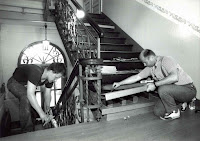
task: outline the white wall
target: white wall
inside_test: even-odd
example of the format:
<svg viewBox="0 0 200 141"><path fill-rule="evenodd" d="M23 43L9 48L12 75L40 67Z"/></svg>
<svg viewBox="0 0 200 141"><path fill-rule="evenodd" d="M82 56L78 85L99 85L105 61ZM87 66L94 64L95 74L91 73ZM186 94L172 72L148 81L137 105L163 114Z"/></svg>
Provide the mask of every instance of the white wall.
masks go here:
<svg viewBox="0 0 200 141"><path fill-rule="evenodd" d="M186 34L181 32L180 26L157 13L143 5L135 0L103 0L103 12L109 17L117 24L130 36L144 48L148 48L153 50L159 55L164 55L173 56L179 63L184 69L193 79L198 91L197 97L200 98L200 66L199 62L200 58L200 38L195 35L191 33ZM193 8L188 8L185 13L191 13L191 9L199 10L198 0L191 0L198 3L192 5ZM199 13L192 12L194 17L199 21ZM179 2L179 6L181 7L181 4L189 3L192 2L189 0L184 0L184 3ZM172 0L170 4L173 5ZM162 1L156 0L162 3Z"/></svg>
<svg viewBox="0 0 200 141"><path fill-rule="evenodd" d="M2 69L2 53L1 52L2 52L2 46L1 46L1 34L0 34L0 85L2 84L3 81L2 81L3 74L2 74L3 73L3 69ZM0 32L1 32L1 24L0 24ZM0 86L1 87L1 86Z"/></svg>

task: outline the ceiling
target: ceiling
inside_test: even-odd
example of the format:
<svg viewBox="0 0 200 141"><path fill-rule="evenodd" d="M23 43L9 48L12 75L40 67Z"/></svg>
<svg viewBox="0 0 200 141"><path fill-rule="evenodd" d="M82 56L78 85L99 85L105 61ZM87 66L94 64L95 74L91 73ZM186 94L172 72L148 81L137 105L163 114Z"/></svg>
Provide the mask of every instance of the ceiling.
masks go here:
<svg viewBox="0 0 200 141"><path fill-rule="evenodd" d="M45 4L46 0L0 0L0 23L9 22L13 22L13 21L17 22L26 23L34 23L45 22L48 20L45 20L46 16L45 9ZM52 0L49 1L52 2Z"/></svg>

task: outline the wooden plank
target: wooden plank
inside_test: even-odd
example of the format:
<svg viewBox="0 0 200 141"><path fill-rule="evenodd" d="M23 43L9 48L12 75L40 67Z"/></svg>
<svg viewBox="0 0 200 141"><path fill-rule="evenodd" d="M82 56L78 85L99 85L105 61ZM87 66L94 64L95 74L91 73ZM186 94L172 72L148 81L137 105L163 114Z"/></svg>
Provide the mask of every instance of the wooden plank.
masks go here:
<svg viewBox="0 0 200 141"><path fill-rule="evenodd" d="M107 115L107 121L115 120L118 119L122 118L122 119L126 118L125 119L135 116L151 112L153 111L153 107L155 106L148 106L150 107L145 107L137 109L127 111L121 112L110 114Z"/></svg>
<svg viewBox="0 0 200 141"><path fill-rule="evenodd" d="M154 102L150 101L152 102L148 102L133 104L127 105L115 107L107 107L109 108L102 109L102 115L109 114L111 114L121 112L132 110L133 110L146 107L151 106L155 105L154 104Z"/></svg>
<svg viewBox="0 0 200 141"><path fill-rule="evenodd" d="M139 87L146 85L147 84L141 83L136 83L132 84L129 84L120 86L114 90L120 90L132 88ZM109 91L113 90L113 84L109 84L102 86L103 91L104 90L108 90Z"/></svg>
<svg viewBox="0 0 200 141"><path fill-rule="evenodd" d="M145 84L144 86L140 87L132 88L118 91L105 93L101 95L105 95L106 100L110 100L126 96L130 95L135 94L146 91L147 87Z"/></svg>

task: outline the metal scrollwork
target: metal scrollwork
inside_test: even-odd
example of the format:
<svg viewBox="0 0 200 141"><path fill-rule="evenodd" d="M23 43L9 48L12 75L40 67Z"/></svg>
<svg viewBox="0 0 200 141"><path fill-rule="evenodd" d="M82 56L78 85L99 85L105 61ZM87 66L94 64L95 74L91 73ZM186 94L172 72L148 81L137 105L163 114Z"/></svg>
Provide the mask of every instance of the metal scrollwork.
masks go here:
<svg viewBox="0 0 200 141"><path fill-rule="evenodd" d="M68 3L68 1L64 0L57 0L56 5L55 15L56 19L56 23L58 23L60 28L58 30L62 33L61 37L64 42L65 46L65 48L70 50L72 49L77 52L82 53L76 56L80 57L83 56L86 58L93 58L97 56L98 55L94 55L96 52L94 48L95 44L97 49L97 41L93 34L91 34L88 28L84 25L82 21L77 18L75 13L73 9ZM70 41L72 44L69 48L67 45Z"/></svg>

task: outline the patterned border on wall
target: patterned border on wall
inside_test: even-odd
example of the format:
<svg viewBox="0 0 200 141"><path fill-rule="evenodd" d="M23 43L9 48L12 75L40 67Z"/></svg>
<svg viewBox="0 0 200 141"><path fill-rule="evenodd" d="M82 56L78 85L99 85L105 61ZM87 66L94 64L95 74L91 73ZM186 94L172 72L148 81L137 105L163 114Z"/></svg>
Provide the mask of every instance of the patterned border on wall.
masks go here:
<svg viewBox="0 0 200 141"><path fill-rule="evenodd" d="M193 33L199 37L200 37L200 27L189 21L188 20L181 17L175 13L172 12L154 3L149 0L135 0L138 2L144 5L149 8L165 17L178 24L186 25L192 32Z"/></svg>

